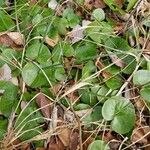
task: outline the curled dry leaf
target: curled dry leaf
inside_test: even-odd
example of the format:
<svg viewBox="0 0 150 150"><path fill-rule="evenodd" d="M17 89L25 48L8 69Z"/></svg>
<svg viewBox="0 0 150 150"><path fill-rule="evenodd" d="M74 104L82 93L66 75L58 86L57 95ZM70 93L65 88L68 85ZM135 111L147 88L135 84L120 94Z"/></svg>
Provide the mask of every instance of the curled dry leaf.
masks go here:
<svg viewBox="0 0 150 150"><path fill-rule="evenodd" d="M45 94L40 93L36 98L36 102L41 109L41 111L44 117L49 118L50 118L51 114L51 101L47 98L43 95Z"/></svg>
<svg viewBox="0 0 150 150"><path fill-rule="evenodd" d="M19 50L23 49L24 41L25 41L24 36L25 35L18 33L20 32L4 32L0 33L0 45L3 45L13 48L17 50Z"/></svg>
<svg viewBox="0 0 150 150"><path fill-rule="evenodd" d="M64 145L66 147L68 147L70 145L70 141L71 129L70 129L66 127L67 128L63 128L60 130L56 132L58 132L58 136L61 141Z"/></svg>
<svg viewBox="0 0 150 150"><path fill-rule="evenodd" d="M58 43L59 37L58 36L54 39L52 39L47 36L45 37L45 41L49 46L53 47Z"/></svg>

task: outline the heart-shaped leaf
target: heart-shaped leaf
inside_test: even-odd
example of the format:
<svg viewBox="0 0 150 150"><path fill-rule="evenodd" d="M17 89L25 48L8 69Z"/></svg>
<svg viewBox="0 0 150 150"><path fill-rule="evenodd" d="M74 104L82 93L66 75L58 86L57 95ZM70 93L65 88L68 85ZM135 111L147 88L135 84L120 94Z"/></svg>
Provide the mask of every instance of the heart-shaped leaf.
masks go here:
<svg viewBox="0 0 150 150"><path fill-rule="evenodd" d="M112 129L116 132L120 134L124 134L129 132L133 128L135 121L135 112L133 104L128 100L122 97L113 97L109 99L104 103L104 104L102 108L102 114L105 120L106 119L108 121L112 121L111 124Z"/></svg>

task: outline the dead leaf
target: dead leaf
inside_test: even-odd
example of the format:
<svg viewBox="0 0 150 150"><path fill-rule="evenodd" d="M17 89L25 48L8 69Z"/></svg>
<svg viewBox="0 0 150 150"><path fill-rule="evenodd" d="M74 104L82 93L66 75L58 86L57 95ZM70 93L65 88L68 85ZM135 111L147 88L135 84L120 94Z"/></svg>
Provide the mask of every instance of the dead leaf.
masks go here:
<svg viewBox="0 0 150 150"><path fill-rule="evenodd" d="M124 62L119 58L118 57L117 55L111 54L108 56L110 57L112 62L117 66L121 68L124 68L126 66Z"/></svg>
<svg viewBox="0 0 150 150"><path fill-rule="evenodd" d="M0 80L4 80L8 81L12 78L11 71L10 67L6 64L4 64L0 69Z"/></svg>
<svg viewBox="0 0 150 150"><path fill-rule="evenodd" d="M1 32L0 35L0 45L4 45L15 49L18 50L22 50L23 48L24 43L25 39L24 40L24 35L19 33L20 32Z"/></svg>
<svg viewBox="0 0 150 150"><path fill-rule="evenodd" d="M92 109L85 109L83 110L75 111L76 115L78 115L80 118L84 116L84 117L92 113Z"/></svg>
<svg viewBox="0 0 150 150"><path fill-rule="evenodd" d="M96 8L105 8L106 6L104 2L102 1L104 0L85 0L84 5L87 9L91 10L92 9L95 7Z"/></svg>
<svg viewBox="0 0 150 150"><path fill-rule="evenodd" d="M44 96L44 94L40 93L36 98L36 102L41 109L41 111L44 117L49 118L50 118L51 114L51 101Z"/></svg>
<svg viewBox="0 0 150 150"><path fill-rule="evenodd" d="M84 31L88 26L91 22L87 20L83 20L82 22L82 26L80 25L76 25L71 32L68 33L68 34L71 38L72 44L73 44L83 39L84 37Z"/></svg>
<svg viewBox="0 0 150 150"><path fill-rule="evenodd" d="M150 131L150 128L148 127L143 127L139 128L136 128L134 129L131 137L131 140L134 144L134 142L138 141L138 143L146 145L148 142L148 138L146 137L142 137L147 133L147 129L149 129ZM139 141L137 140L142 139Z"/></svg>
<svg viewBox="0 0 150 150"><path fill-rule="evenodd" d="M70 145L69 143L70 150L76 150L79 144L79 133L77 132L73 132L70 136Z"/></svg>
<svg viewBox="0 0 150 150"><path fill-rule="evenodd" d="M56 137L55 139L54 136L50 138L50 141L48 145L48 149L46 150L65 150L65 148L63 144L60 139Z"/></svg>
<svg viewBox="0 0 150 150"><path fill-rule="evenodd" d="M58 36L54 39L52 39L47 36L45 37L45 41L49 46L53 47L58 43L59 37Z"/></svg>
<svg viewBox="0 0 150 150"><path fill-rule="evenodd" d="M64 146L68 147L70 145L70 141L71 129L67 128L63 128L59 131L58 132L58 136L63 144L64 144Z"/></svg>

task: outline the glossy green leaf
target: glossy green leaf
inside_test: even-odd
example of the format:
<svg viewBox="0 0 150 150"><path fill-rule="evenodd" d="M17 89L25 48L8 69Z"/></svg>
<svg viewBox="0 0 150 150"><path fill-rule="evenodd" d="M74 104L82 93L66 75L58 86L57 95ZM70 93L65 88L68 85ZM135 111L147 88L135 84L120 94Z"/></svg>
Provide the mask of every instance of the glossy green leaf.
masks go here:
<svg viewBox="0 0 150 150"><path fill-rule="evenodd" d="M133 83L136 85L142 85L146 84L150 82L150 71L146 70L139 70L134 74L133 79Z"/></svg>
<svg viewBox="0 0 150 150"><path fill-rule="evenodd" d="M120 134L124 134L130 132L134 126L135 120L135 112L133 104L128 100L122 97L113 97L109 99L104 103L104 104L102 108L102 114L105 120L106 119L107 121L111 121L111 126L114 131Z"/></svg>
<svg viewBox="0 0 150 150"><path fill-rule="evenodd" d="M107 144L106 146L106 143L104 141L100 140L96 140L94 141L89 145L87 150L110 150L110 148L109 148Z"/></svg>

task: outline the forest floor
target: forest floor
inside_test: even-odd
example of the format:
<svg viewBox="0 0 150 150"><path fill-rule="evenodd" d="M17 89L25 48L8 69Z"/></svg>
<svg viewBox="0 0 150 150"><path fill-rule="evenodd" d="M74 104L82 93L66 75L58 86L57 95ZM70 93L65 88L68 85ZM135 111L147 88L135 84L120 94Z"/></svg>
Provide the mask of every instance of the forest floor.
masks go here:
<svg viewBox="0 0 150 150"><path fill-rule="evenodd" d="M0 150L150 150L150 0L13 0L0 0Z"/></svg>

